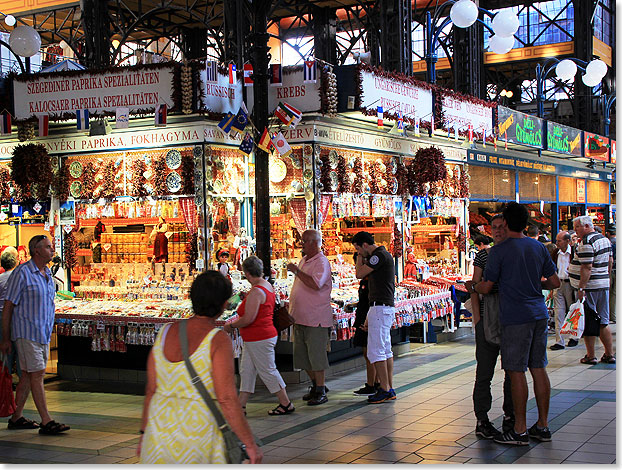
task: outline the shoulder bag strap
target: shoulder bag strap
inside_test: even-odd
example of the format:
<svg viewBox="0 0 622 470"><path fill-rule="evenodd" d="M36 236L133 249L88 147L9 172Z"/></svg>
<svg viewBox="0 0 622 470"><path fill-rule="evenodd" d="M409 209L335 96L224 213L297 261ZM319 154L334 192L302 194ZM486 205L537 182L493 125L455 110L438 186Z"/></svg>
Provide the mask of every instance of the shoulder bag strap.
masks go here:
<svg viewBox="0 0 622 470"><path fill-rule="evenodd" d="M195 387L216 419L218 427L222 430L228 426L228 425L222 414L215 404L211 396L205 387L189 359L187 333L186 326L187 320L183 320L179 322L179 337L182 354L185 364L191 378L191 382Z"/></svg>

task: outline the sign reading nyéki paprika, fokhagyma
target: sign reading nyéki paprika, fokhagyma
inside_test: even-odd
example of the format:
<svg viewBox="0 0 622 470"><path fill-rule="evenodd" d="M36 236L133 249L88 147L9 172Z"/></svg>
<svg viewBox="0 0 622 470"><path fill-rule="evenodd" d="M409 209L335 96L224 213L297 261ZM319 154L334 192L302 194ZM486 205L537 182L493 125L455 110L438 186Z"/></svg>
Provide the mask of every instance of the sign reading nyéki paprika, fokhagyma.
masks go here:
<svg viewBox="0 0 622 470"><path fill-rule="evenodd" d="M499 105L498 110L498 123L499 139L503 141L507 140L507 142L520 144L539 148L543 148L543 120L534 116L528 115Z"/></svg>
<svg viewBox="0 0 622 470"><path fill-rule="evenodd" d="M115 112L117 108L129 108L131 112L152 112L158 104L165 104L170 108L174 107L173 92L173 81L174 69L172 65L153 67L146 66L111 69L102 73L90 73L86 71L63 73L58 76L47 74L40 76L34 75L27 78L14 80L15 116L18 120L44 114L60 118L63 114L72 113L79 109L88 109L91 115L106 112Z"/></svg>
<svg viewBox="0 0 622 470"><path fill-rule="evenodd" d="M551 151L568 154L576 156L582 156L581 135L581 131L578 129L547 121L547 149Z"/></svg>
<svg viewBox="0 0 622 470"><path fill-rule="evenodd" d="M587 132L584 132L585 150L585 157L596 160L608 162L609 160L609 138Z"/></svg>

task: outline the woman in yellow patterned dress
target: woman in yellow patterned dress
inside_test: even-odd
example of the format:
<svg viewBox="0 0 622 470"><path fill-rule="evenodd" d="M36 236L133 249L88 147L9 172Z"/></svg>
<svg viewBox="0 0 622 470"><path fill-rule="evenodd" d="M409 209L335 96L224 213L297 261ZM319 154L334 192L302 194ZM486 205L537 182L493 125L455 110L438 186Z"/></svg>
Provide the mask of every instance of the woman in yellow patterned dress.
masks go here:
<svg viewBox="0 0 622 470"><path fill-rule="evenodd" d="M182 356L178 332L178 323L166 324L159 332L148 359L146 393L143 411L141 435L138 451L141 464L174 464L185 463L208 464L227 464L224 442L213 415L191 381ZM256 444L239 402L235 385L233 355L231 341L227 334L215 327L215 321L222 313L232 292L230 281L216 271L208 271L195 278L190 293L195 315L188 320L187 328L189 357L207 390L219 405L224 416L231 428L245 445L251 463L261 463L262 453Z"/></svg>

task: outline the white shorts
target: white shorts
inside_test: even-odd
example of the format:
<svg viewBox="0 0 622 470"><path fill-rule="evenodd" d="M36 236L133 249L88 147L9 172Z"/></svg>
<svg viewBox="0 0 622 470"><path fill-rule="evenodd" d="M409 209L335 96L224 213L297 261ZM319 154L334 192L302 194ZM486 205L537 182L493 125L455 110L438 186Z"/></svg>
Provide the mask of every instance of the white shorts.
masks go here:
<svg viewBox="0 0 622 470"><path fill-rule="evenodd" d="M275 365L275 346L277 342L278 336L260 341L244 342L240 364L240 378L241 376L240 391L243 392L254 393L255 389L256 376L259 376L270 393L274 394L281 389L285 389L286 385Z"/></svg>
<svg viewBox="0 0 622 470"><path fill-rule="evenodd" d="M17 349L19 360L21 370L30 373L45 370L47 365L48 351L48 344L43 344L19 337L15 342Z"/></svg>
<svg viewBox="0 0 622 470"><path fill-rule="evenodd" d="M368 328L367 357L371 363L383 361L393 357L393 353L391 347L391 327L395 319L395 308L388 306L370 306L367 316Z"/></svg>

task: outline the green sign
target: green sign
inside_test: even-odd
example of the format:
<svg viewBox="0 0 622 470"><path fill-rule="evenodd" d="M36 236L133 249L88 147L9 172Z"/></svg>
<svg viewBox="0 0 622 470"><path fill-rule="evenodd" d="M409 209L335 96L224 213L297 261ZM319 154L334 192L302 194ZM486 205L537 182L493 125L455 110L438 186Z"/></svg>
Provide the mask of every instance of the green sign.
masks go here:
<svg viewBox="0 0 622 470"><path fill-rule="evenodd" d="M582 156L581 131L577 129L549 121L547 121L547 149L551 151L577 156Z"/></svg>
<svg viewBox="0 0 622 470"><path fill-rule="evenodd" d="M498 127L500 140L539 148L543 148L543 120L539 118L510 109L502 106L498 106Z"/></svg>

